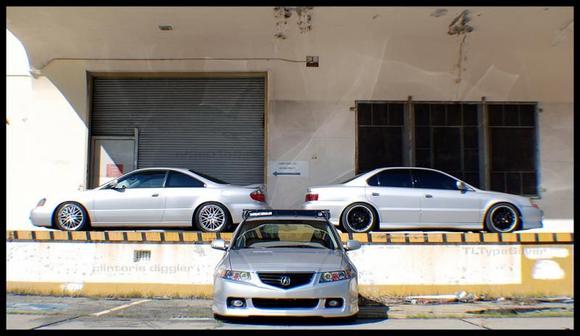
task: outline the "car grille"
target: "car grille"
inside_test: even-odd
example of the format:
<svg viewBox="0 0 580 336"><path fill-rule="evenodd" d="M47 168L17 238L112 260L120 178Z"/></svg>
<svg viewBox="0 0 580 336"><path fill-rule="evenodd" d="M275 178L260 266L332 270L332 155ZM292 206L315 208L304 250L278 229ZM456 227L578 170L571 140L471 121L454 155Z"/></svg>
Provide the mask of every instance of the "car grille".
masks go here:
<svg viewBox="0 0 580 336"><path fill-rule="evenodd" d="M257 298L253 298L252 302L255 308L264 309L268 309L277 308L281 309L290 308L314 308L319 304L319 299L275 299Z"/></svg>
<svg viewBox="0 0 580 336"><path fill-rule="evenodd" d="M309 283L312 279L314 273L258 273L260 280L264 283L268 285L274 286L279 288L288 289L304 285ZM282 277L287 277L286 280L289 280L290 284L283 284Z"/></svg>

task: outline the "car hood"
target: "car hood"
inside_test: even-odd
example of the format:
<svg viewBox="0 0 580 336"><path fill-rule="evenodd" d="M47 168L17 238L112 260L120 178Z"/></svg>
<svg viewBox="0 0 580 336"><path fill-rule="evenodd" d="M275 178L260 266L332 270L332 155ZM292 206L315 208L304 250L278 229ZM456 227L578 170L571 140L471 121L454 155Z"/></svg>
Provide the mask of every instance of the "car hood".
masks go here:
<svg viewBox="0 0 580 336"><path fill-rule="evenodd" d="M308 271L314 272L333 271L343 269L343 252L339 250L292 248L266 248L264 249L252 249L230 250L229 255L229 262L232 270L250 271L287 272Z"/></svg>

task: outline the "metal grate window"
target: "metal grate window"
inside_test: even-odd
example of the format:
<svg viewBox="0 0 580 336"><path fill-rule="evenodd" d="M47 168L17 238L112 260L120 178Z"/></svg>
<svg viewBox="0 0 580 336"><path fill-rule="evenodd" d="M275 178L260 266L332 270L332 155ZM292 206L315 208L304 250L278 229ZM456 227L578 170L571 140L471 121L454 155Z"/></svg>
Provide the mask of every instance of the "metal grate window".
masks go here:
<svg viewBox="0 0 580 336"><path fill-rule="evenodd" d="M538 196L537 111L537 103L475 102L426 102L410 101L369 101L357 102L357 174L381 167L406 166L428 167L444 171L480 188L520 195Z"/></svg>
<svg viewBox="0 0 580 336"><path fill-rule="evenodd" d="M479 188L479 166L478 149L479 145L477 127L478 120L477 105L469 103L416 103L413 108L415 115L415 153L416 159L415 166L432 168L444 171L461 179Z"/></svg>
<svg viewBox="0 0 580 336"><path fill-rule="evenodd" d="M378 103L358 103L357 110L358 144L358 172L365 172L377 168L387 166L399 166L403 165L403 143L404 121L404 103Z"/></svg>
<svg viewBox="0 0 580 336"><path fill-rule="evenodd" d="M536 122L536 104L494 104L488 104L488 108L490 136L490 174L491 190L523 195L536 195L537 191Z"/></svg>

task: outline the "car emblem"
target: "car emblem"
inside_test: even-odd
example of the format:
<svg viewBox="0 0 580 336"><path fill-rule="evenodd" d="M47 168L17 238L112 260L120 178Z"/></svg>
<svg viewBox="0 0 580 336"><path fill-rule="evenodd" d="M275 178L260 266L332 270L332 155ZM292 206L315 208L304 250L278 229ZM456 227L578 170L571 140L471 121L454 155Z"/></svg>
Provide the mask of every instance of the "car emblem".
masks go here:
<svg viewBox="0 0 580 336"><path fill-rule="evenodd" d="M289 286L291 284L291 280L289 276L283 276L280 278L280 282L282 286Z"/></svg>

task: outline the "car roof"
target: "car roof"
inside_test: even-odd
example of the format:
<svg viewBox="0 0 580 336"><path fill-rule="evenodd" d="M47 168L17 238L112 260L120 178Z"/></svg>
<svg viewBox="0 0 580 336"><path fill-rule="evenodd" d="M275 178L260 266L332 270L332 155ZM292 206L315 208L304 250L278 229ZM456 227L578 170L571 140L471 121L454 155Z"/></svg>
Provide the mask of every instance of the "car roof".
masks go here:
<svg viewBox="0 0 580 336"><path fill-rule="evenodd" d="M182 172L187 173L191 173L191 171L189 169L185 168L167 167L149 167L145 168L140 168L132 171L130 172L135 172L153 170L170 170Z"/></svg>

